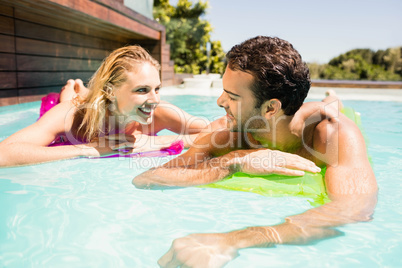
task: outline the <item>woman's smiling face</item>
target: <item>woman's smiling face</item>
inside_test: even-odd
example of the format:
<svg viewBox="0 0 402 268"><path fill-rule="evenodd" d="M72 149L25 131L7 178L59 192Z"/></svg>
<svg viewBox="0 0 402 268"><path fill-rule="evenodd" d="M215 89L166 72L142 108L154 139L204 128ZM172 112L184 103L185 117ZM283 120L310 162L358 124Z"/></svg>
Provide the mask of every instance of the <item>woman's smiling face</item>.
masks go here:
<svg viewBox="0 0 402 268"><path fill-rule="evenodd" d="M159 90L161 84L159 76L159 72L155 66L145 61L144 63L138 64L132 71L126 72L127 80L119 87L115 88L115 94L118 112L120 114L126 117L130 121L134 120L142 124L148 124L152 123L155 108L160 103Z"/></svg>

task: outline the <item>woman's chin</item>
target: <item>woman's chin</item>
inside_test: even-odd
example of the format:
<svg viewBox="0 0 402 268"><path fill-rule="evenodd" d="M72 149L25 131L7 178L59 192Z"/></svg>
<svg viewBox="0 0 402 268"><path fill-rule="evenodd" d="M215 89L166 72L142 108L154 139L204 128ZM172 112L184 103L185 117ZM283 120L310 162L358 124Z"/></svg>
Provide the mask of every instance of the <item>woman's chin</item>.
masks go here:
<svg viewBox="0 0 402 268"><path fill-rule="evenodd" d="M141 124L147 124L148 125L152 123L153 122L153 118L151 117L147 118L145 121L144 119L145 122Z"/></svg>
<svg viewBox="0 0 402 268"><path fill-rule="evenodd" d="M135 121L139 123L144 125L148 125L152 123L153 119L152 117L144 118L145 117L133 116L129 116L127 119L130 121Z"/></svg>
<svg viewBox="0 0 402 268"><path fill-rule="evenodd" d="M149 116L142 116L138 114L133 114L129 115L122 113L118 113L118 118L119 116L120 120L118 121L122 122L121 118L125 118L123 120L126 124L127 123L134 121L139 123L145 125L151 124L153 121L153 114L152 114ZM115 115L117 114L116 112Z"/></svg>

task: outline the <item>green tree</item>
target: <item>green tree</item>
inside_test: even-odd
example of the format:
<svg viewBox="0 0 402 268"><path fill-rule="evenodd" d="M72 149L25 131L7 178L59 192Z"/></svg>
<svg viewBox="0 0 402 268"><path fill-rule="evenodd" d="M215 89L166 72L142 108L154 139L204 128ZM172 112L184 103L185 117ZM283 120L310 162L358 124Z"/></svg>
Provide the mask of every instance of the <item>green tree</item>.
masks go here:
<svg viewBox="0 0 402 268"><path fill-rule="evenodd" d="M368 49L354 49L343 54L330 60L329 65L335 66L339 66L343 62L349 59L354 58L357 56L362 60L368 62L366 63L372 64L374 53L372 50Z"/></svg>
<svg viewBox="0 0 402 268"><path fill-rule="evenodd" d="M326 67L326 65L314 62L312 63L307 63L310 73L310 78L313 79L320 79L322 78L322 74L324 70Z"/></svg>
<svg viewBox="0 0 402 268"><path fill-rule="evenodd" d="M210 34L213 28L208 21L201 18L206 14L208 6L208 2L199 1L194 4L188 0L179 0L176 7L170 5L169 0L156 0L154 3L154 18L166 28L166 40L171 49L171 57L175 64L175 72L180 73L189 73L198 74L206 71L208 62L207 53L207 43L211 42L211 51L210 68L211 72L220 72L224 65L224 54L221 45L219 41L210 41Z"/></svg>
<svg viewBox="0 0 402 268"><path fill-rule="evenodd" d="M385 66L385 69L393 73L396 73L402 76L402 47L397 47L395 48L390 48L385 51L383 58L383 62Z"/></svg>
<svg viewBox="0 0 402 268"><path fill-rule="evenodd" d="M220 41L212 41L211 43L210 62L209 64L211 73L216 73L223 74L225 69L225 57L226 53L224 52Z"/></svg>
<svg viewBox="0 0 402 268"><path fill-rule="evenodd" d="M384 51L384 50L373 51L369 49L354 49L338 56L330 60L328 64L324 65L310 64L312 68L312 74L311 76L314 80L317 77L324 79L353 80L380 80L387 81L385 80L393 81L402 80L402 55L401 57L402 47L398 47L396 48L390 48Z"/></svg>

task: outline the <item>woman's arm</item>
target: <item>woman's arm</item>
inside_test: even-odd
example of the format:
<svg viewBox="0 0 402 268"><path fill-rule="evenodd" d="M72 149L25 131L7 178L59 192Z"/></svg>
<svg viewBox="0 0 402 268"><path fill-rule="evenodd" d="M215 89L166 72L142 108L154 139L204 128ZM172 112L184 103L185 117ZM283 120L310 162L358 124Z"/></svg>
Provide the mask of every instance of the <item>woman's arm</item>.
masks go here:
<svg viewBox="0 0 402 268"><path fill-rule="evenodd" d="M162 101L157 107L155 111L155 124L160 126L163 129L167 129L173 132L180 134L197 134L205 129L210 122L205 118L196 117L189 114L183 110L176 106L168 102Z"/></svg>
<svg viewBox="0 0 402 268"><path fill-rule="evenodd" d="M154 138L159 144L163 144L167 145L177 140L183 140L185 148L190 147L201 132L208 133L212 131L207 127L210 122L206 119L193 116L187 113L178 107L174 105L167 102L161 102L158 106L155 111L154 124L155 132L166 129L178 134L180 136L172 135L167 135Z"/></svg>
<svg viewBox="0 0 402 268"><path fill-rule="evenodd" d="M33 164L72 158L83 156L95 156L100 153L94 147L94 145L73 145L67 146L47 147L59 134L63 134L70 131L75 110L75 106L70 102L64 102L54 107L33 124L15 133L0 143L0 167L6 167Z"/></svg>

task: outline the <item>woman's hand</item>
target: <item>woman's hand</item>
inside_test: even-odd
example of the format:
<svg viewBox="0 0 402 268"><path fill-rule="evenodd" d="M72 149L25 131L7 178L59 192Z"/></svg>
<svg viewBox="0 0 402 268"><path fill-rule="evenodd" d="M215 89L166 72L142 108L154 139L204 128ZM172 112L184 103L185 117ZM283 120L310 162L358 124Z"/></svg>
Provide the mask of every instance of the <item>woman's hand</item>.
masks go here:
<svg viewBox="0 0 402 268"><path fill-rule="evenodd" d="M335 122L340 120L338 119L340 110L336 108L339 106L335 106L330 103L322 102L306 102L301 107L295 114L289 125L289 129L291 133L301 138L303 132L306 127L313 124L317 124L326 118Z"/></svg>
<svg viewBox="0 0 402 268"><path fill-rule="evenodd" d="M110 143L114 140L115 144L112 148L115 150L121 150L130 149L130 152L126 153L133 153L153 151L158 151L164 148L168 148L173 142L177 140L177 136L151 136L143 134L136 134L135 136L131 135L121 134L117 134L113 135L106 136Z"/></svg>
<svg viewBox="0 0 402 268"><path fill-rule="evenodd" d="M135 141L135 137L129 135L119 134L109 135L110 136L101 137L96 139L92 142L87 144L81 145L83 151L85 156L92 157L98 157L111 155L118 154L124 155L130 153L134 147L133 145Z"/></svg>
<svg viewBox="0 0 402 268"><path fill-rule="evenodd" d="M252 175L265 175L274 174L294 176L303 176L305 171L315 173L320 171L320 168L316 166L313 162L297 155L269 149L263 149L250 153L243 157L235 157L226 163L237 172L243 172Z"/></svg>
<svg viewBox="0 0 402 268"><path fill-rule="evenodd" d="M80 146L83 152L83 155L90 157L98 157L111 155L118 154L124 155L125 154L130 153L133 148L131 143L123 142L125 143L121 143L119 142L121 141L112 139L110 140L106 137L102 137L90 143L81 145L77 145L75 146Z"/></svg>
<svg viewBox="0 0 402 268"><path fill-rule="evenodd" d="M143 134L138 134L134 136L136 139L134 145L133 153L141 152L154 151L158 151L164 148L167 148L171 145L173 141L170 137L171 136L151 136Z"/></svg>
<svg viewBox="0 0 402 268"><path fill-rule="evenodd" d="M220 268L233 259L238 256L236 248L230 244L229 234L191 234L191 235L174 240L171 247L167 253L159 259L158 264L162 267L183 267L202 268L206 267L211 268Z"/></svg>

